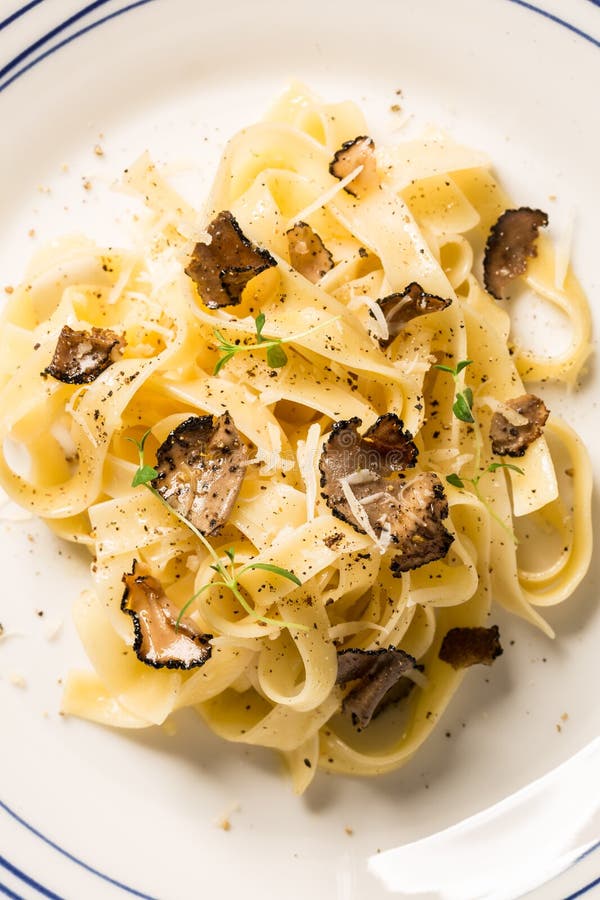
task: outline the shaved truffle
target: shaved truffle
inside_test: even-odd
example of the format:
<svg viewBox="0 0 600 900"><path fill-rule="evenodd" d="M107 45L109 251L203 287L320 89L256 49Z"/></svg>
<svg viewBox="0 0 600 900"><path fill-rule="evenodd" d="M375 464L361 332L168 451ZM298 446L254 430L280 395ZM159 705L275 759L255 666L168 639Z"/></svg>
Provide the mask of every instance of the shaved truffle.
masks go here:
<svg viewBox="0 0 600 900"><path fill-rule="evenodd" d="M276 261L268 251L253 244L244 234L232 213L226 210L220 212L210 224L207 229L212 241L208 244L201 242L196 244L185 272L196 284L203 303L211 309L240 304L244 288L248 282L266 269L277 265Z"/></svg>
<svg viewBox="0 0 600 900"><path fill-rule="evenodd" d="M345 191L356 197L361 197L378 184L375 154L375 146L372 138L365 136L360 136L345 142L336 152L328 170L332 175L341 180L348 176L359 166L363 167L360 173L344 187Z"/></svg>
<svg viewBox="0 0 600 900"><path fill-rule="evenodd" d="M390 345L400 332L412 319L426 314L443 310L450 305L451 299L442 298L425 292L417 282L411 282L402 293L394 293L376 301L383 312L388 328L388 338L378 340L383 349Z"/></svg>
<svg viewBox="0 0 600 900"><path fill-rule="evenodd" d="M323 449L319 463L322 494L333 514L363 533L367 532L382 540L385 536L395 555L391 563L392 574L397 575L445 556L454 538L442 524L448 514L448 506L442 483L435 473L420 473L407 482L400 474L417 463L417 449L409 432L403 431L403 422L394 414L390 413L383 416L361 436L357 430L361 420L355 418L336 423Z"/></svg>
<svg viewBox="0 0 600 900"><path fill-rule="evenodd" d="M354 723L362 728L366 727L378 710L390 691L395 688L406 673L417 668L416 661L412 656L400 649L392 647L375 650L348 649L338 653L338 671L336 683L344 685L349 682L360 680L358 684L345 696L342 708L344 712L351 714ZM394 692L394 700L398 699L410 690L407 684L406 691Z"/></svg>
<svg viewBox="0 0 600 900"><path fill-rule="evenodd" d="M230 515L242 483L249 453L227 411L219 417L205 416L193 416L187 419L171 433L157 451L157 477L152 481L152 485L175 511L184 517L204 535L216 535Z"/></svg>
<svg viewBox="0 0 600 900"><path fill-rule="evenodd" d="M177 625L179 611L167 597L159 581L150 575L141 574L136 561L131 572L123 576L125 588L120 608L134 620L134 637L133 650L142 662L155 668L189 669L203 665L211 656L212 649L209 642L213 635L201 633L190 618L184 616Z"/></svg>
<svg viewBox="0 0 600 900"><path fill-rule="evenodd" d="M74 330L66 325L61 330L51 363L46 368L42 374L51 376L60 381L70 384L86 384L93 381L114 362L117 361L122 352L124 345L124 339L111 330L93 327L91 332Z"/></svg>
<svg viewBox="0 0 600 900"><path fill-rule="evenodd" d="M542 400L533 394L526 394L507 401L506 404L520 416L524 417L525 422L515 425L501 412L496 412L492 417L490 428L490 439L492 443L492 450L495 454L503 456L521 457L532 443L543 434L543 428L549 415L549 411Z"/></svg>
<svg viewBox="0 0 600 900"><path fill-rule="evenodd" d="M477 664L491 665L495 659L503 653L499 638L499 627L494 625L488 628L482 627L458 627L450 629L444 637L439 653L439 658L450 665L455 669L465 668Z"/></svg>
<svg viewBox="0 0 600 900"><path fill-rule="evenodd" d="M330 251L326 248L318 234L306 222L298 222L290 229L286 233L292 267L313 283L317 283L333 267L334 263Z"/></svg>
<svg viewBox="0 0 600 900"><path fill-rule="evenodd" d="M400 513L393 531L398 547L394 546L394 550L398 551L391 562L391 570L394 576L399 577L405 572L445 557L454 539L444 526L443 521L449 515L448 503L442 483L435 473L428 472L419 474L401 489L400 496Z"/></svg>
<svg viewBox="0 0 600 900"><path fill-rule="evenodd" d="M505 299L508 285L516 277L525 273L527 269L528 259L537 256L536 244L539 228L548 226L548 215L541 210L522 207L514 210L508 210L501 215L491 229L486 245L484 260L484 282L487 291L497 299Z"/></svg>
<svg viewBox="0 0 600 900"><path fill-rule="evenodd" d="M360 500L376 491L388 488L381 480L394 473L415 465L418 453L411 434L403 430L403 422L394 414L390 413L379 418L376 423L361 436L357 430L361 423L360 419L341 420L334 424L328 440L323 449L319 464L321 479L322 494L335 516L349 523L359 531L363 531L356 521L345 496L340 481L344 478L350 478L354 495Z"/></svg>

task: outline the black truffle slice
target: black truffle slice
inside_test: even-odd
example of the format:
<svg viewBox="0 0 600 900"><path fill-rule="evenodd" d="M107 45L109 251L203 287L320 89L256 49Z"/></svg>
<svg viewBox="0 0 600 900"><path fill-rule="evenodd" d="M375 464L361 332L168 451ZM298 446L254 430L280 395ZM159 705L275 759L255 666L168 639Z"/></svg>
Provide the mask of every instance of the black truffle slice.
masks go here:
<svg viewBox="0 0 600 900"><path fill-rule="evenodd" d="M499 627L494 625L488 628L482 627L458 627L450 629L444 637L438 656L441 660L449 664L456 670L478 664L491 665L495 659L503 653L499 638Z"/></svg>
<svg viewBox="0 0 600 900"><path fill-rule="evenodd" d="M392 518L392 533L395 539L393 551L398 551L391 563L391 571L396 578L403 573L445 557L454 539L444 526L443 521L448 515L448 504L442 483L435 473L420 473L400 490L400 508L398 514Z"/></svg>
<svg viewBox="0 0 600 900"><path fill-rule="evenodd" d="M87 384L93 381L114 362L117 361L123 350L124 339L111 330L93 327L91 332L74 330L65 324L61 330L51 363L44 370L42 374L51 376L60 381L70 384Z"/></svg>
<svg viewBox="0 0 600 900"><path fill-rule="evenodd" d="M190 618L184 616L177 626L179 611L168 599L159 581L150 575L142 575L135 561L131 572L123 575L125 589L120 608L134 620L134 638L133 649L140 661L155 668L189 669L203 665L210 658L212 650L210 643L211 635L201 633Z"/></svg>
<svg viewBox="0 0 600 900"><path fill-rule="evenodd" d="M539 228L548 226L548 215L541 210L522 207L518 209L504 211L491 229L486 245L483 265L485 289L497 299L504 299L509 283L515 278L525 273L527 269L528 259L537 256L536 242Z"/></svg>
<svg viewBox="0 0 600 900"><path fill-rule="evenodd" d="M364 531L358 524L342 489L341 479L349 478L354 496L360 500L376 492L388 490L388 483L384 480L394 472L398 472L415 465L418 451L409 432L404 431L403 423L393 412L380 417L361 437L357 430L362 421L357 418L335 422L321 455L319 465L321 476L322 495L336 516L352 525L358 531Z"/></svg>
<svg viewBox="0 0 600 900"><path fill-rule="evenodd" d="M208 244L200 242L196 244L185 272L196 284L203 303L211 309L240 304L244 288L248 282L266 269L278 264L268 251L253 244L244 234L232 213L226 210L220 212L210 224L207 229L212 241Z"/></svg>
<svg viewBox="0 0 600 900"><path fill-rule="evenodd" d="M292 267L305 277L312 283L317 283L326 273L332 269L334 264L332 255L323 243L319 235L306 222L299 222L286 232L289 248L290 260Z"/></svg>
<svg viewBox="0 0 600 900"><path fill-rule="evenodd" d="M387 339L380 339L379 342L382 348L387 348L393 341L404 327L413 319L417 317L442 310L448 307L452 301L425 292L417 282L411 282L402 293L394 293L376 301L383 312L387 324L389 333Z"/></svg>
<svg viewBox="0 0 600 900"><path fill-rule="evenodd" d="M410 655L395 647L376 650L347 649L338 653L338 671L336 683L343 685L351 681L360 681L345 697L342 706L343 712L351 714L354 724L365 729L390 691L395 688L406 673L417 668L416 660ZM401 691L399 695L395 692L395 701L405 692Z"/></svg>
<svg viewBox="0 0 600 900"><path fill-rule="evenodd" d="M404 431L402 422L394 413L383 416L361 437L357 430L361 420L354 419L336 422L321 454L320 463L322 495L335 516L345 521L363 534L368 525L378 538L388 533L390 546L395 554L391 564L392 574L397 575L445 556L454 538L442 524L448 513L448 506L442 483L434 473L421 473L406 483L398 474L416 464L417 450L410 434Z"/></svg>
<svg viewBox="0 0 600 900"><path fill-rule="evenodd" d="M372 138L365 136L359 136L346 142L336 152L329 166L329 173L341 180L349 175L359 166L363 166L361 172L344 187L345 191L356 197L361 197L378 184L375 154L374 155L375 146Z"/></svg>
<svg viewBox="0 0 600 900"><path fill-rule="evenodd" d="M525 394L507 401L506 405L512 408L515 412L524 417L527 421L520 425L513 425L502 412L496 412L492 417L490 427L490 439L492 443L492 450L495 454L503 456L522 457L528 447L543 434L543 428L549 415L549 411L542 400L533 394Z"/></svg>
<svg viewBox="0 0 600 900"><path fill-rule="evenodd" d="M171 433L157 451L157 477L152 481L152 485L169 505L205 535L215 535L228 519L240 489L245 474L248 451L227 411L219 417L205 416L193 416L187 419Z"/></svg>

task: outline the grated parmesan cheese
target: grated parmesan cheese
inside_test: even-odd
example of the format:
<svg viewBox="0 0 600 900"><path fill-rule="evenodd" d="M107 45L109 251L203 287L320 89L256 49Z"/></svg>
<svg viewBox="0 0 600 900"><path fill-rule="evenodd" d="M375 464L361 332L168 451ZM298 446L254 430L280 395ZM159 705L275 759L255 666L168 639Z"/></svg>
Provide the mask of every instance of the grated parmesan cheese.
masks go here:
<svg viewBox="0 0 600 900"><path fill-rule="evenodd" d="M321 434L319 423L313 423L308 429L306 441L299 439L296 452L300 473L305 485L306 494L307 521L314 520L317 494L316 460Z"/></svg>
<svg viewBox="0 0 600 900"><path fill-rule="evenodd" d="M404 673L406 677L413 681L415 684L421 688L427 687L428 683L428 679L426 675L418 669L413 668Z"/></svg>
<svg viewBox="0 0 600 900"><path fill-rule="evenodd" d="M301 221L305 221L311 214L326 205L357 176L363 171L363 165L359 165L348 175L319 196L316 200L303 209L288 221L285 227L286 231L293 227L293 225Z"/></svg>
<svg viewBox="0 0 600 900"><path fill-rule="evenodd" d="M350 474L347 478L347 483L351 485L358 484L362 484L377 480L379 476L368 469L361 469L356 472Z"/></svg>
<svg viewBox="0 0 600 900"><path fill-rule="evenodd" d="M364 508L353 492L347 478L340 478L339 481L345 498L353 515L358 523L372 540L377 544L378 538L371 524L367 514Z"/></svg>
<svg viewBox="0 0 600 900"><path fill-rule="evenodd" d="M528 424L528 419L519 413L509 405L489 395L477 399L479 404L488 406L493 413L500 413L513 427L519 427Z"/></svg>

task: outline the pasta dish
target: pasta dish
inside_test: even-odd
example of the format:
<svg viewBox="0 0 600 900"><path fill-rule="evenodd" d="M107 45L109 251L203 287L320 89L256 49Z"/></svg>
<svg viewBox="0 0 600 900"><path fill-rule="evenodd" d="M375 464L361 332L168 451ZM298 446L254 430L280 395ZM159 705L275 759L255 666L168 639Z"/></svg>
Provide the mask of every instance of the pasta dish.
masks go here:
<svg viewBox="0 0 600 900"><path fill-rule="evenodd" d="M495 179L488 158L435 130L390 146L374 140L360 110L351 102L325 103L294 83L263 119L229 141L203 211L188 205L146 153L124 173L121 186L146 203L134 247L100 247L83 237L62 239L38 254L7 304L0 327L0 484L13 500L43 519L60 537L90 549L93 587L76 600L73 616L92 669L69 673L63 711L107 725L136 729L163 723L175 710L191 706L225 740L274 748L285 756L296 792L305 791L318 769L361 775L385 774L408 760L431 733L471 664L491 664L502 652L496 603L552 636L542 612L572 595L589 565L591 470L582 441L524 383L557 380L573 388L591 352L588 302L570 266L545 233L547 213L511 202ZM544 357L518 342L511 329L511 298L527 289L568 316L572 338L567 351Z"/></svg>

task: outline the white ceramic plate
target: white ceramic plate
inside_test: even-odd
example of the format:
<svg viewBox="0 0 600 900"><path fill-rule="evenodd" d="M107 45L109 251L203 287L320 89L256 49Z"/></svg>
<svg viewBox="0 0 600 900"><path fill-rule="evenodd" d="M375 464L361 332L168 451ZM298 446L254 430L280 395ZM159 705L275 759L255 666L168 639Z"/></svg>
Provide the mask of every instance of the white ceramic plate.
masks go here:
<svg viewBox="0 0 600 900"><path fill-rule="evenodd" d="M548 615L559 636L554 644L516 620L499 614L506 652L491 671L473 668L434 735L414 760L399 772L373 781L319 776L305 799L295 799L270 753L221 743L192 714L177 717L177 732L116 733L59 716L60 680L71 665L85 662L70 619L71 601L86 582L86 559L54 540L38 522L0 522L1 620L8 635L0 643L0 893L9 897L116 898L129 894L172 900L191 897L374 900L392 893L433 898L517 897L566 869L535 897L562 898L593 894L600 870L598 821L593 816L600 776L593 747L540 787L485 820L394 857L379 852L425 838L497 803L570 759L598 735L598 562L574 598ZM34 245L66 231L82 231L114 245L127 237L118 215L128 203L108 190L121 169L147 147L160 162L192 163L198 173L186 185L199 199L206 190L224 141L238 128L256 119L291 76L301 78L329 98L359 100L380 134L396 127L389 106L398 100L417 123L435 122L451 130L459 140L487 150L518 203L546 208L558 223L571 208L576 211L574 262L597 314L600 295L597 246L599 197L597 90L600 77L600 8L590 0L382 0L344 3L208 0L99 0L84 7L83 0L4 0L0 6L0 179L0 289L18 281ZM578 394L548 391L551 404L580 430L600 470L597 428L598 374L595 363ZM226 814L232 823L227 833L217 826Z"/></svg>

